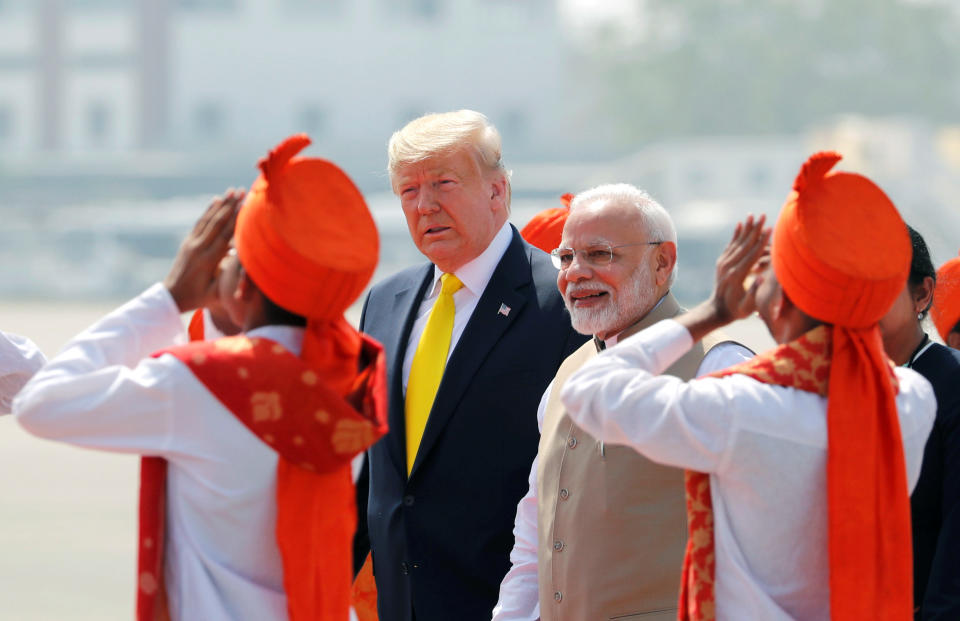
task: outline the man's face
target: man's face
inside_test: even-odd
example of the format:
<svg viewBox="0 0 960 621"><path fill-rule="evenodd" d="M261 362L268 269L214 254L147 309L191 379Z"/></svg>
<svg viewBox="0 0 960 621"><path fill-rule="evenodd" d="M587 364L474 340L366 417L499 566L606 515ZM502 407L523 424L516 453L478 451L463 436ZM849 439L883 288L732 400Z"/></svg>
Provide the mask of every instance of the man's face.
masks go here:
<svg viewBox="0 0 960 621"><path fill-rule="evenodd" d="M394 191L398 194L411 236L417 248L444 272L451 272L483 253L506 219L506 181L500 172L483 172L469 149L461 149L449 154L435 156L421 162L400 167L394 176Z"/></svg>
<svg viewBox="0 0 960 621"><path fill-rule="evenodd" d="M919 322L917 315L916 305L912 296L909 284L906 284L884 317L880 319L879 325L885 344L893 342L899 336L910 333L910 329L916 329Z"/></svg>
<svg viewBox="0 0 960 621"><path fill-rule="evenodd" d="M238 284L241 276L242 268L235 249L231 242L231 248L227 255L220 262L217 280L217 295L219 304L227 318L234 324L238 326L243 325L244 308L237 293Z"/></svg>
<svg viewBox="0 0 960 621"><path fill-rule="evenodd" d="M655 272L657 263L656 256L659 245L636 245L613 249L613 260L604 265L595 265L580 251L605 244L613 247L625 244L642 244L651 240L648 232L640 223L640 217L635 206L614 203L604 198L579 207L568 217L560 246L577 251L573 261L568 268L559 270L558 287L570 314L573 327L581 334L596 335L603 340L625 329L644 316L658 300L659 292Z"/></svg>
<svg viewBox="0 0 960 621"><path fill-rule="evenodd" d="M751 271L755 278L751 285L751 293L754 297L756 309L771 335L778 344L786 343L793 338L793 328L790 316L784 311L788 303L773 268L771 257L768 251L758 262Z"/></svg>

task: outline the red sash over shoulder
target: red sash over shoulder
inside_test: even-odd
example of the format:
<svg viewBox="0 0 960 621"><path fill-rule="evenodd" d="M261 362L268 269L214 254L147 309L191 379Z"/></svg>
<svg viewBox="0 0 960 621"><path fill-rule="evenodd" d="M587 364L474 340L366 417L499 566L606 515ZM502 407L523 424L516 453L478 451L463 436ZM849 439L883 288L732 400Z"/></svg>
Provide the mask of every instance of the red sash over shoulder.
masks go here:
<svg viewBox="0 0 960 621"><path fill-rule="evenodd" d="M688 541L683 565L678 617L681 621L711 621L716 619L715 600L715 564L714 519L708 474L686 470L685 478L688 526ZM712 374L707 377L722 377L735 374L745 375L763 383L793 388L828 397L832 352L832 335L830 326L819 326L795 340L777 347L742 363ZM897 391L897 378L890 363L889 369L893 390Z"/></svg>
<svg viewBox="0 0 960 621"><path fill-rule="evenodd" d="M361 366L347 395L338 394L315 369L280 345L266 339L235 336L210 342L200 341L161 352L171 354L188 367L202 384L255 435L278 452L276 540L281 553L289 614L292 620L346 620L350 603L352 543L356 522L356 508L349 462L386 432L385 361L381 345L362 335ZM166 598L162 587L165 461L157 458L144 459L141 484L138 621L166 618Z"/></svg>
<svg viewBox="0 0 960 621"><path fill-rule="evenodd" d="M708 474L687 470L685 474L688 532L688 540L683 566L678 618L684 621L711 621L716 619L715 602L715 564L714 519ZM734 374L742 374L764 383L790 387L826 396L830 369L830 331L821 326L792 342L780 346L737 365L710 375L710 377L721 377Z"/></svg>

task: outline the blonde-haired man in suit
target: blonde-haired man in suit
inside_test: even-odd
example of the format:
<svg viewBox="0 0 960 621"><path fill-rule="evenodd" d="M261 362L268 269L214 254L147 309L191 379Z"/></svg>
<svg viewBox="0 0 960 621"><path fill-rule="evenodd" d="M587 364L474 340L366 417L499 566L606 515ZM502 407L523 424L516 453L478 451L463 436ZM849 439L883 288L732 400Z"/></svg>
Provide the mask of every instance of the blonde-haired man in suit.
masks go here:
<svg viewBox="0 0 960 621"><path fill-rule="evenodd" d="M401 271L370 289L359 327L384 345L387 356L390 433L368 452L367 467L358 484L361 513L355 551L357 564L371 551L381 621L484 621L496 601L499 583L510 566L511 530L516 504L526 490L526 475L537 450L538 434L534 413L538 398L563 361L586 340L573 330L555 284L556 272L547 254L525 242L509 221L510 179L502 160L499 132L483 114L468 109L416 118L392 136L388 147L390 179L414 243L429 262Z"/></svg>
<svg viewBox="0 0 960 621"><path fill-rule="evenodd" d="M675 619L679 586L677 578L687 540L683 470L657 465L625 447L604 445L576 426L568 417L559 398L560 390L569 376L600 351L662 319L676 316L681 310L670 289L676 275L677 237L671 218L661 206L642 191L628 184L598 186L574 197L560 247L551 253L558 272L558 286L577 332L595 337L566 359L543 396L537 413L542 433L538 453L530 473L528 494L518 504L511 569L501 584L499 601L493 615L494 621L561 621L639 618ZM687 380L752 358L750 350L716 335L700 343L666 372Z"/></svg>

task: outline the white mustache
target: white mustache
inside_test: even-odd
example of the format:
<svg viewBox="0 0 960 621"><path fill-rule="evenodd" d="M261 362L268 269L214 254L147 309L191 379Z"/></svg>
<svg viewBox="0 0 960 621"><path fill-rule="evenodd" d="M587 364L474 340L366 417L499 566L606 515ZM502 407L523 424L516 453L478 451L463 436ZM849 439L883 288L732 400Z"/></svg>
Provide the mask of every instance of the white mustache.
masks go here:
<svg viewBox="0 0 960 621"><path fill-rule="evenodd" d="M586 292L595 294L600 292L613 293L612 289L608 286L597 283L597 284L587 283L567 284L566 297L571 297L576 294Z"/></svg>

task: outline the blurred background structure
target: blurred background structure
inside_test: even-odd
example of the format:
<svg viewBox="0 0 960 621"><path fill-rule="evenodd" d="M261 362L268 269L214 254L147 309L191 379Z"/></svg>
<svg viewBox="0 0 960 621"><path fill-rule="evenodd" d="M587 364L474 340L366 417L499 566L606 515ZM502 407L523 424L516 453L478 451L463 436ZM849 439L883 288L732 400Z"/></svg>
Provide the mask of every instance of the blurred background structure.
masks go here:
<svg viewBox="0 0 960 621"><path fill-rule="evenodd" d="M685 0L619 0L602 3L576 0L0 0L0 273L0 296L114 298L130 295L160 276L180 237L211 194L252 181L255 161L282 137L303 130L314 138L313 151L341 163L367 194L385 234L383 274L417 259L384 175L384 146L391 132L424 112L470 107L486 113L503 133L505 160L514 171L515 223L521 226L533 211L556 203L558 195L607 181L628 181L648 190L677 217L681 237L681 299L696 298L708 289L713 256L732 221L748 210L775 214L804 155L821 148L837 148L847 157L841 165L873 176L927 237L938 261L950 256L960 243L950 237L960 226L960 20L960 3L948 0L878 0L867 6L854 0Z"/></svg>
<svg viewBox="0 0 960 621"><path fill-rule="evenodd" d="M776 215L803 160L815 150L836 149L846 156L840 167L865 173L881 185L927 241L938 265L960 249L960 2L954 0L386 0L0 0L0 328L34 337L48 355L102 312L164 276L180 240L215 193L253 181L256 161L287 134L307 131L315 141L309 152L341 163L365 193L383 234L380 278L420 259L387 181L385 149L389 134L422 113L468 107L486 113L502 132L506 164L513 170L513 221L519 228L538 209L559 205L559 196L601 183L625 181L646 189L674 215L680 236L679 300L693 304L711 289L715 259L736 221L749 212ZM8 419L0 419L0 617L15 619L127 619L132 612L136 460L60 447L28 438Z"/></svg>

